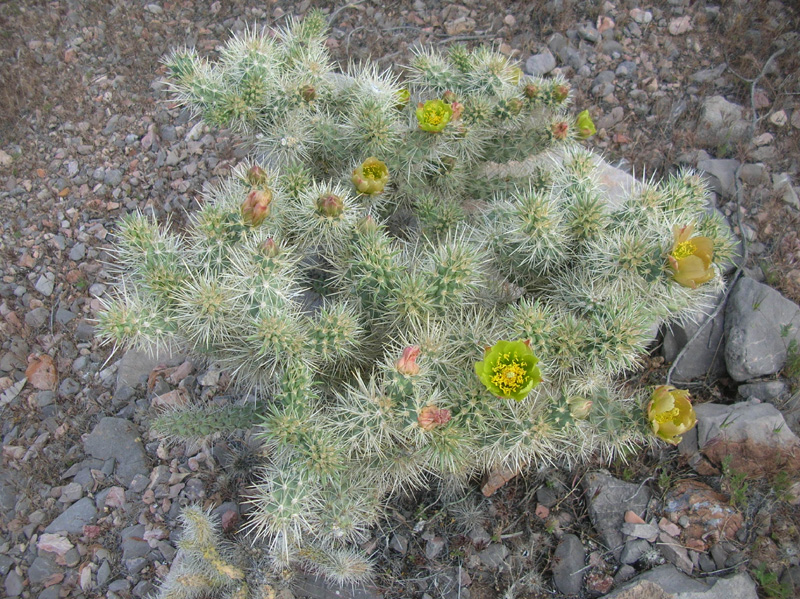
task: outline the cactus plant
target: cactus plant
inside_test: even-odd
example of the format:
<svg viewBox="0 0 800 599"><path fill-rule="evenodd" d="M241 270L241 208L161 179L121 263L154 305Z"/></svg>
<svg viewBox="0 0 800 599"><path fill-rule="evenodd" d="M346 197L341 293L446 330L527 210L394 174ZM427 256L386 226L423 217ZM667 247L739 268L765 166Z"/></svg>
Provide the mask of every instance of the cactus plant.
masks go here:
<svg viewBox="0 0 800 599"><path fill-rule="evenodd" d="M188 49L176 50L165 60L174 98L214 126L234 128L253 142L254 154L222 182L205 190L202 205L180 237L138 213L122 219L118 231L119 293L99 319L105 338L127 346L173 345L227 368L248 404L210 415L195 407L162 416L157 425L165 435L200 435L250 425L258 431L269 456L249 497L254 506L246 527L253 538L265 541L277 568L300 563L344 583L366 578L370 563L356 551L393 492L437 483L451 489L492 468L573 463L598 452L605 457L648 440L648 419L642 408L644 396L624 390L620 378L638 366L658 324L689 316L717 293L733 244L727 228L707 206L707 193L698 176L682 171L665 183L638 183L624 196L611 197L600 177L603 162L576 142L594 131L588 112L571 118L568 82L527 77L505 56L484 48L418 51L403 81L370 65L351 65L344 74L334 72L324 45L324 18L316 12L270 35L250 28L229 41L214 64Z"/></svg>

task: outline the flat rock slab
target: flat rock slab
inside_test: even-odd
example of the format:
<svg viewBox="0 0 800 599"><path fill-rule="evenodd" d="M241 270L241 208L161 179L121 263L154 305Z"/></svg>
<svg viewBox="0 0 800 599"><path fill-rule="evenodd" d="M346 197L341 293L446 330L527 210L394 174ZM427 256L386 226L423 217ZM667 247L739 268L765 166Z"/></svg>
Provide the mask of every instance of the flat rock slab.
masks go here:
<svg viewBox="0 0 800 599"><path fill-rule="evenodd" d="M330 582L325 581L323 578L309 575L304 575L295 579L295 596L313 599L381 599L382 595L376 587L358 585L352 586L340 586Z"/></svg>
<svg viewBox="0 0 800 599"><path fill-rule="evenodd" d="M139 435L137 427L129 421L121 418L106 417L101 419L92 432L84 438L84 450L90 456L104 460L114 458L116 462L115 472L118 479L127 486L137 474L148 475L150 471L147 456Z"/></svg>
<svg viewBox="0 0 800 599"><path fill-rule="evenodd" d="M625 539L621 531L625 512L630 510L641 516L645 511L651 496L649 489L643 485L628 483L615 478L605 471L595 471L587 474L584 478L582 483L588 503L590 516L595 529L599 532L608 548L614 552L615 557L619 559Z"/></svg>
<svg viewBox="0 0 800 599"><path fill-rule="evenodd" d="M756 586L747 573L739 573L731 577L716 579L712 586L683 574L671 565L663 565L648 571L637 577L622 587L607 595L603 599L757 599Z"/></svg>
<svg viewBox="0 0 800 599"><path fill-rule="evenodd" d="M742 277L731 292L725 311L725 360L729 374L735 381L743 381L776 373L785 366L789 344L800 344L800 307L782 296L778 291L747 277Z"/></svg>
<svg viewBox="0 0 800 599"><path fill-rule="evenodd" d="M695 433L686 436L681 444L681 451L690 456L698 450L716 467L720 467L726 458L730 460L728 465L731 470L757 477L770 477L784 470L796 478L800 468L800 440L789 428L781 412L773 404L763 403L741 402L733 405L723 405L710 403L698 405L695 409L698 421Z"/></svg>
<svg viewBox="0 0 800 599"><path fill-rule="evenodd" d="M552 570L555 587L562 593L569 595L575 595L579 594L583 585L583 572L581 571L584 566L585 556L585 550L579 538L572 534L566 534L555 550L552 562Z"/></svg>
<svg viewBox="0 0 800 599"><path fill-rule="evenodd" d="M46 527L44 532L52 534L62 532L69 534L82 534L84 525L92 524L96 521L97 511L93 500L85 496L68 508Z"/></svg>

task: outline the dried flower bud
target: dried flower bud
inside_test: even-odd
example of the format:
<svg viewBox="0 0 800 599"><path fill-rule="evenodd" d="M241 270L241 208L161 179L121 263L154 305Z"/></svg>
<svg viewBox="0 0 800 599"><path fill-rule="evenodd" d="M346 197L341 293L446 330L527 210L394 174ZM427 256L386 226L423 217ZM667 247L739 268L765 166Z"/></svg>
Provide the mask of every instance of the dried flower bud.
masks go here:
<svg viewBox="0 0 800 599"><path fill-rule="evenodd" d="M255 189L250 191L246 199L241 206L241 211L242 217L245 223L251 226L257 226L261 224L269 214L272 198L272 194L271 190Z"/></svg>
<svg viewBox="0 0 800 599"><path fill-rule="evenodd" d="M456 101L456 95L453 91L449 90L448 90L444 92L442 96L442 100L446 103L451 104Z"/></svg>
<svg viewBox="0 0 800 599"><path fill-rule="evenodd" d="M249 185L253 187L265 187L268 182L268 175L259 165L253 165L248 171L246 175L246 180Z"/></svg>
<svg viewBox="0 0 800 599"><path fill-rule="evenodd" d="M436 406L425 406L419 413L417 421L420 428L426 431L430 431L437 427L448 423L451 419L451 414L449 410L435 407Z"/></svg>
<svg viewBox="0 0 800 599"><path fill-rule="evenodd" d="M538 97L541 91L539 87L532 83L528 83L524 88L524 94L527 98L532 100Z"/></svg>
<svg viewBox="0 0 800 599"><path fill-rule="evenodd" d="M564 140L568 137L569 131L569 124L565 121L560 121L553 124L551 128L552 134L555 139L560 140Z"/></svg>
<svg viewBox="0 0 800 599"><path fill-rule="evenodd" d="M412 376L418 374L420 370L419 366L416 362L417 357L419 356L421 351L419 346L408 346L403 351L403 353L396 363L396 369L402 374Z"/></svg>
<svg viewBox="0 0 800 599"><path fill-rule="evenodd" d="M518 98L510 98L507 103L508 109L511 114L516 115L520 113L523 107L522 101Z"/></svg>
<svg viewBox="0 0 800 599"><path fill-rule="evenodd" d="M452 115L451 120L454 121L458 120L462 114L464 109L464 105L459 102L455 101L451 103Z"/></svg>
<svg viewBox="0 0 800 599"><path fill-rule="evenodd" d="M572 396L567 399L567 403L569 407L571 416L577 420L584 420L589 414L593 405L593 401L583 397L577 396Z"/></svg>
<svg viewBox="0 0 800 599"><path fill-rule="evenodd" d="M313 86L309 85L304 87L301 91L301 96L305 102L311 102L315 99L317 95L316 90Z"/></svg>
<svg viewBox="0 0 800 599"><path fill-rule="evenodd" d="M269 258L276 257L280 253L280 249L274 239L270 237L261 244L260 243L259 249L262 255Z"/></svg>
<svg viewBox="0 0 800 599"><path fill-rule="evenodd" d="M564 102L568 98L570 90L569 86L565 84L561 84L555 86L552 91L552 95L555 101L559 103Z"/></svg>
<svg viewBox="0 0 800 599"><path fill-rule="evenodd" d="M344 203L340 197L330 192L319 197L316 202L317 210L320 215L331 218L336 218L342 215L344 211Z"/></svg>

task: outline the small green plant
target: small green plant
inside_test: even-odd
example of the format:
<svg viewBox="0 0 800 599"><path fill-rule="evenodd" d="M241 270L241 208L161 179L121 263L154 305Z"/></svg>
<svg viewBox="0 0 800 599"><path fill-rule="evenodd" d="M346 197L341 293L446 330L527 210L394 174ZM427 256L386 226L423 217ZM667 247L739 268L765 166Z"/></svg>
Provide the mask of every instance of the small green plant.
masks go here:
<svg viewBox="0 0 800 599"><path fill-rule="evenodd" d="M726 456L721 463L724 478L725 478L731 497L730 502L733 506L741 509L746 506L749 500L748 494L749 484L746 479L747 475L745 473L737 472L731 468L732 456Z"/></svg>
<svg viewBox="0 0 800 599"><path fill-rule="evenodd" d="M126 347L172 346L229 371L240 398L223 409L192 405L161 415L153 425L164 437L195 438L253 427L267 457L249 497L252 506L244 530L265 546L277 571L300 565L345 584L368 579L371 565L358 548L383 513L389 496L433 485L448 499L464 492L472 480L492 470L520 471L525 465L574 464L595 455L609 461L648 441L653 431L674 444L695 421L687 393L672 389L645 410L646 392L627 390L620 379L639 366L658 324L689 315L712 300L723 284L719 269L734 248L727 225L706 209L708 193L699 177L685 170L663 183L633 183L628 192L607 191L602 160L576 143L594 129L588 114L569 116L571 90L566 80L526 77L510 59L492 50L454 45L446 51L418 50L402 80L367 63L336 73L325 46L325 18L313 10L305 20L293 20L273 35L250 28L229 40L213 63L189 49L176 50L165 61L174 98L213 126L232 128L251 141L256 153L219 184L209 187L182 236L139 213L123 217L118 232L119 292L99 318L103 337Z"/></svg>
<svg viewBox="0 0 800 599"><path fill-rule="evenodd" d="M797 339L792 339L787 346L787 356L783 372L788 378L795 379L800 378L800 348L798 345Z"/></svg>
<svg viewBox="0 0 800 599"><path fill-rule="evenodd" d="M784 583L780 582L777 574L767 569L767 565L762 563L756 568L751 571L763 594L766 599L791 599L793 591L790 583Z"/></svg>

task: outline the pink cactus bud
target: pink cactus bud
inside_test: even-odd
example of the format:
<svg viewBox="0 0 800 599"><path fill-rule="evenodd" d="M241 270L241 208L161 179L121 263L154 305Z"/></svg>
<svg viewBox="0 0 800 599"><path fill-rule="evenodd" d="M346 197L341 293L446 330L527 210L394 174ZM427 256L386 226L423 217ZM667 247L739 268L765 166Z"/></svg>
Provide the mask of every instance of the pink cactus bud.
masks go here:
<svg viewBox="0 0 800 599"><path fill-rule="evenodd" d="M265 170L257 165L253 165L248 171L246 177L247 182L254 187L261 187L266 185L268 181L268 176Z"/></svg>
<svg viewBox="0 0 800 599"><path fill-rule="evenodd" d="M276 257L280 253L280 249L274 239L270 237L261 244L259 248L262 254L267 257Z"/></svg>
<svg viewBox="0 0 800 599"><path fill-rule="evenodd" d="M241 207L242 216L245 223L252 226L258 226L264 221L269 214L272 197L272 192L268 190L255 189L251 190Z"/></svg>
<svg viewBox="0 0 800 599"><path fill-rule="evenodd" d="M322 195L317 199L316 204L318 212L323 216L334 218L341 216L344 211L344 204L341 198L334 194L328 193Z"/></svg>
<svg viewBox="0 0 800 599"><path fill-rule="evenodd" d="M396 363L396 368L401 374L410 375L415 375L419 373L420 369L419 365L415 363L418 356L419 356L421 351L418 346L408 346L403 351L401 358Z"/></svg>
<svg viewBox="0 0 800 599"><path fill-rule="evenodd" d="M447 409L438 408L434 406L426 406L419 413L417 421L420 428L426 431L430 431L439 426L447 424L451 419L451 412Z"/></svg>

